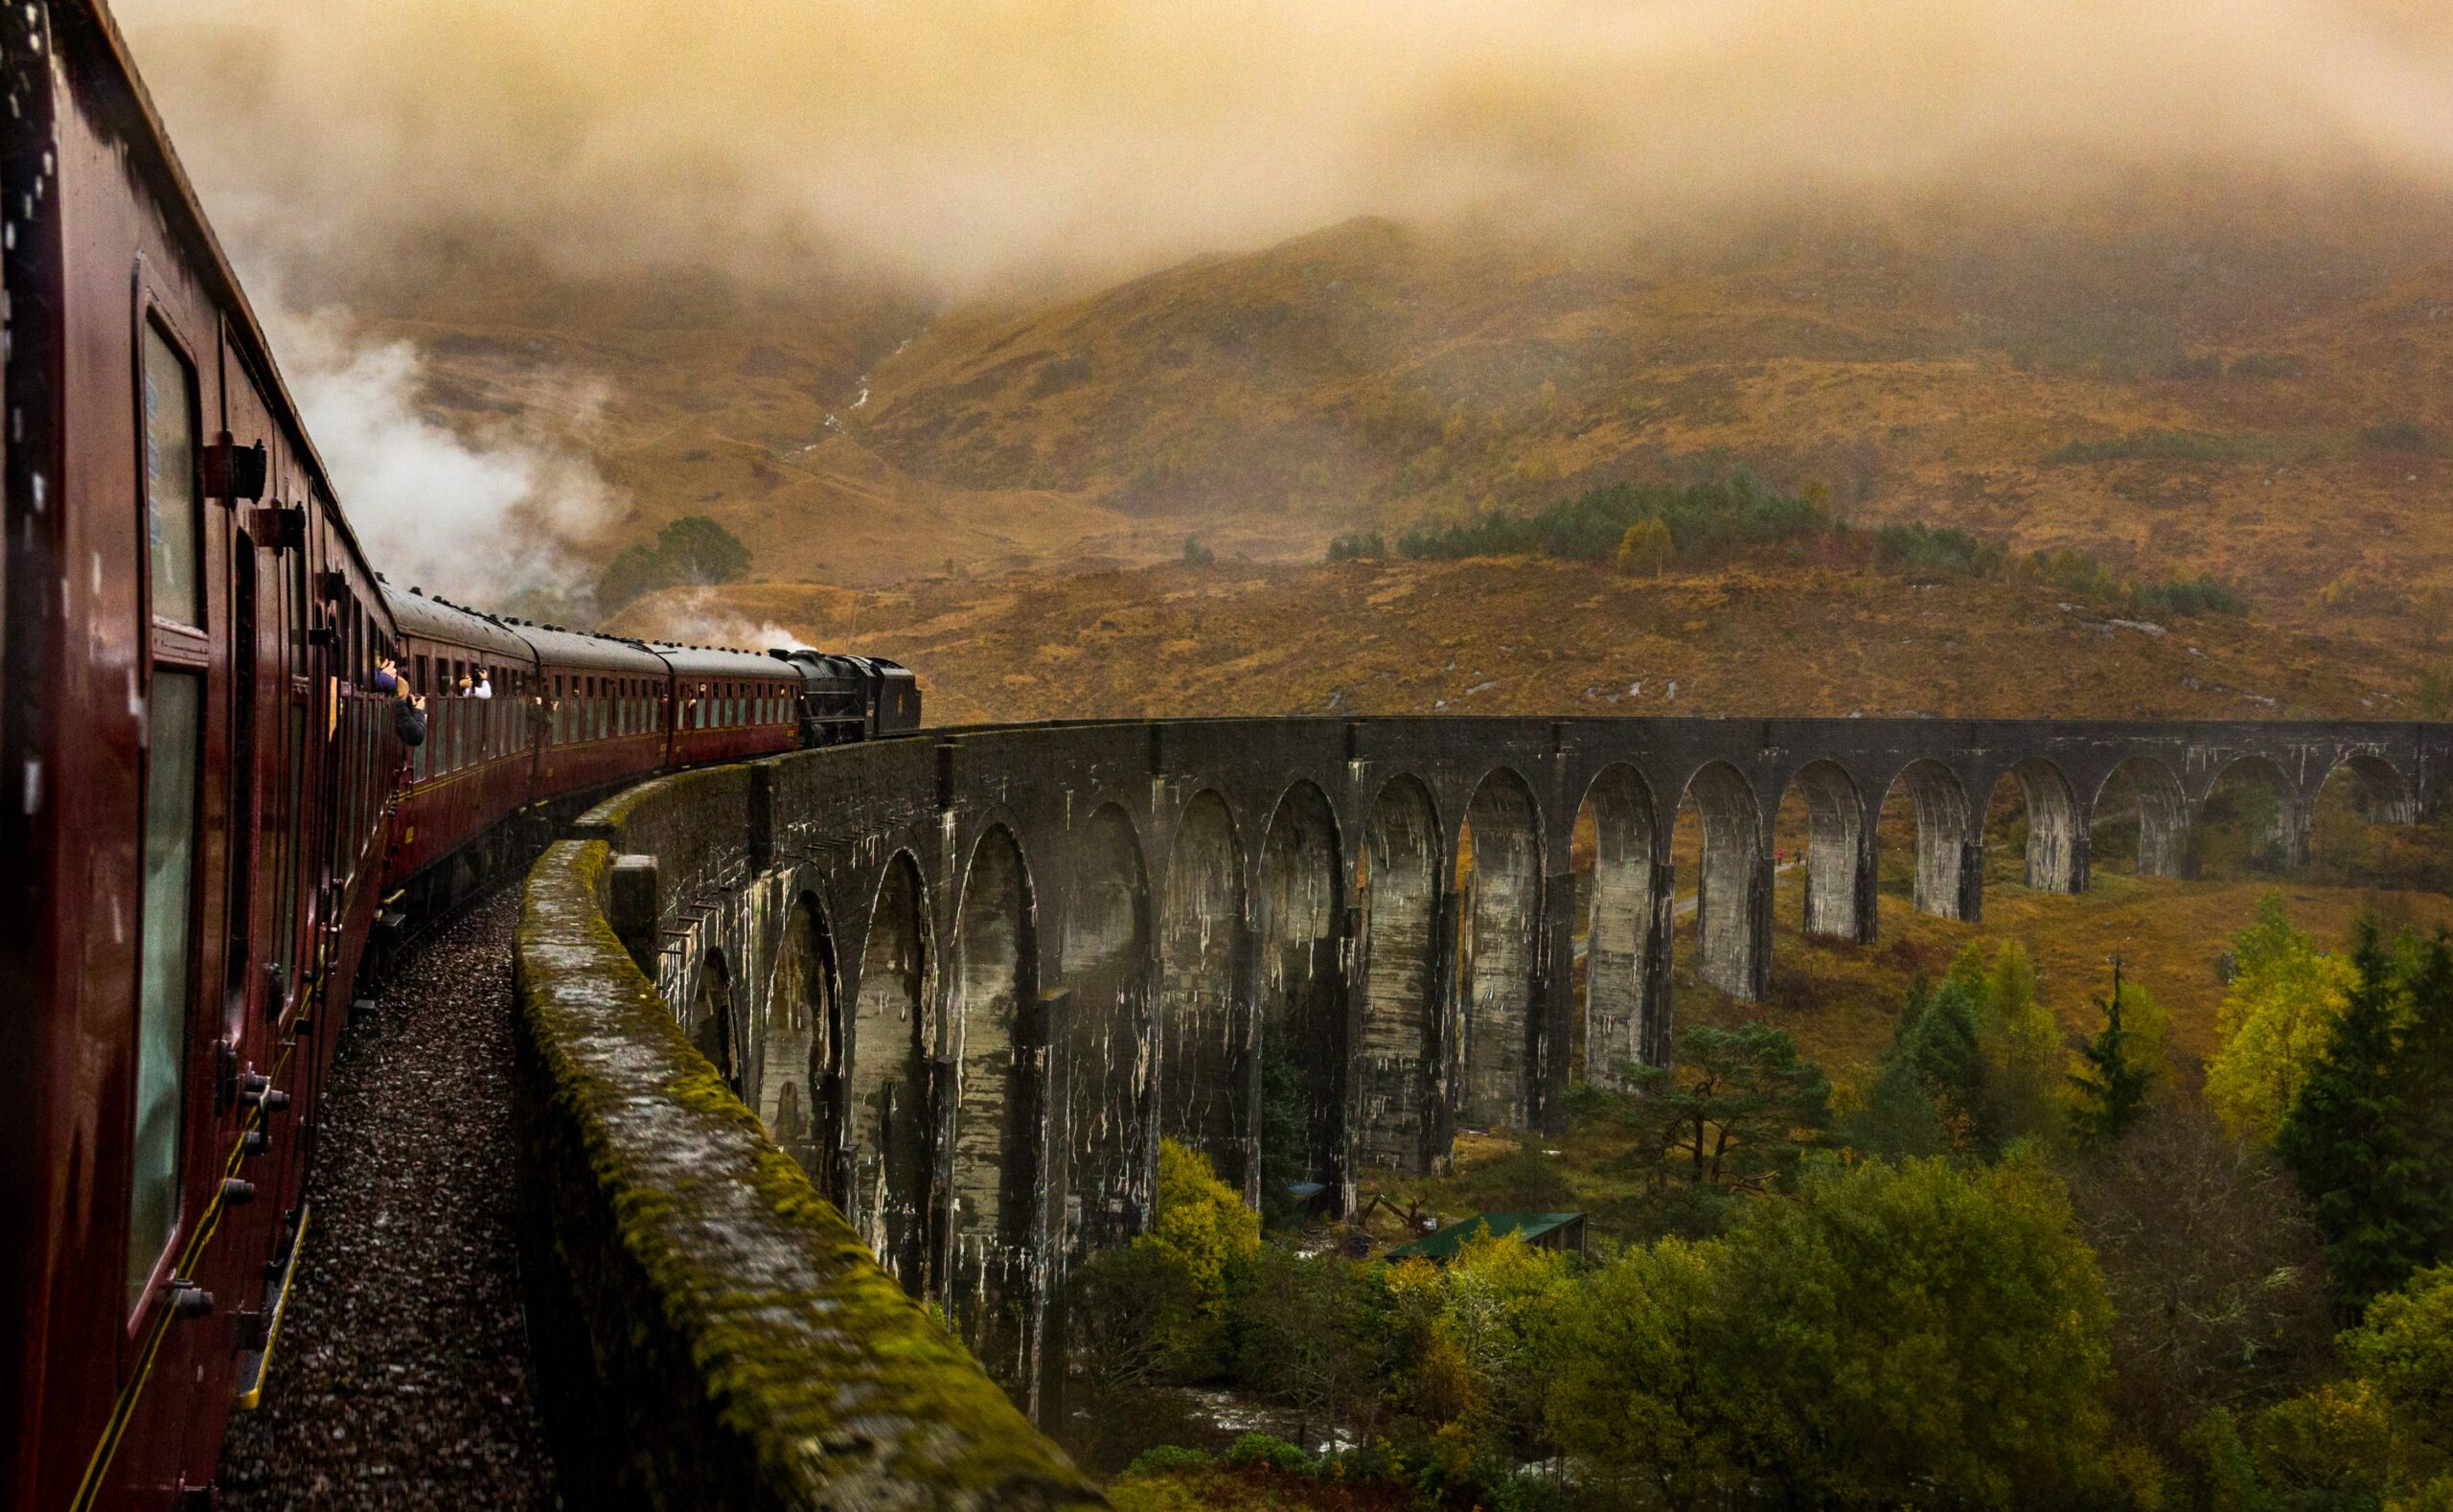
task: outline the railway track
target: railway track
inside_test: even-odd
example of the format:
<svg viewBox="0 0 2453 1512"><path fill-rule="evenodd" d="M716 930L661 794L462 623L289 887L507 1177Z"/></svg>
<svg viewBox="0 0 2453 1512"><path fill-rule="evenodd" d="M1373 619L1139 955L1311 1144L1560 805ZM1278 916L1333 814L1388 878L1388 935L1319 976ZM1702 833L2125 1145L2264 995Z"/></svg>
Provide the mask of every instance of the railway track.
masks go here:
<svg viewBox="0 0 2453 1512"><path fill-rule="evenodd" d="M372 1006L349 1025L332 1070L309 1195L313 1214L260 1409L235 1416L224 1446L219 1484L225 1508L337 1507L554 1508L561 1504L535 1394L514 1245L512 1149L509 1111L511 948L519 890L501 886L419 936Z"/></svg>

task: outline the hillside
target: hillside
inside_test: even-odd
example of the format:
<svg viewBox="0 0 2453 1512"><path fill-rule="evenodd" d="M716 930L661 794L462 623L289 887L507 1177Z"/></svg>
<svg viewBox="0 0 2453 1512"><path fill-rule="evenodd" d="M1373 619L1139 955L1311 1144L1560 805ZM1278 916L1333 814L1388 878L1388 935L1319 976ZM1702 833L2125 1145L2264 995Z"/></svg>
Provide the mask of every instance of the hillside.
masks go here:
<svg viewBox="0 0 2453 1512"><path fill-rule="evenodd" d="M935 580L883 592L803 584L755 584L658 594L616 618L620 630L749 644L790 633L817 645L892 656L915 668L928 692L930 722L1161 715L1395 713L2059 716L2242 718L2288 713L2410 718L2412 693L2429 653L2409 644L2373 648L2216 615L2158 626L2124 622L2040 586L1969 581L1923 586L1870 573L1755 566L1633 582L1581 563L1496 560L1294 566L1170 564L1130 571Z"/></svg>
<svg viewBox="0 0 2453 1512"><path fill-rule="evenodd" d="M597 382L605 400L580 436L629 506L593 549L607 553L684 512L713 515L752 546L762 577L881 586L927 574L1142 564L1177 555L1186 538L1255 561L1315 561L1333 534L1542 504L1600 481L1709 476L1743 468L1789 485L1819 477L1847 518L1953 523L2019 549L2080 543L2120 570L2212 572L2235 582L2268 620L2385 637L2453 604L2453 263L2442 260L2443 208L2372 198L2310 205L2181 187L2148 202L2094 204L2049 228L1958 205L1763 226L1723 241L1681 246L1541 243L1484 229L1435 233L1365 218L1252 253L1204 258L1072 298L975 303L947 309L843 276L760 293L701 277L576 278L494 247L460 259L463 275L370 293L384 331L416 338L429 356L427 404L461 426L546 400L552 383Z"/></svg>

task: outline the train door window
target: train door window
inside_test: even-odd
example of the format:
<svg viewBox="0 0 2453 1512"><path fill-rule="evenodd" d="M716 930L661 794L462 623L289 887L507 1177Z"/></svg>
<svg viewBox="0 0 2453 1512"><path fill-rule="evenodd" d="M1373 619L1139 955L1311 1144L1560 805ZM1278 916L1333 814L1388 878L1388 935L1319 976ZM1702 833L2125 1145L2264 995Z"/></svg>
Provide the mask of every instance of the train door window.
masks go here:
<svg viewBox="0 0 2453 1512"><path fill-rule="evenodd" d="M143 327L142 375L144 499L149 548L151 613L181 625L202 626L204 614L199 561L199 506L196 453L195 381L188 362L150 319Z"/></svg>
<svg viewBox="0 0 2453 1512"><path fill-rule="evenodd" d="M430 756L427 745L423 744L409 748L412 780L422 782L428 776ZM428 680L428 657L421 653L414 658L415 674L411 687L419 697L425 697ZM431 726L431 700L429 700L428 713Z"/></svg>
<svg viewBox="0 0 2453 1512"><path fill-rule="evenodd" d="M275 921L279 935L276 953L285 985L295 980L298 934L300 930L299 883L304 843L300 826L307 746L308 709L304 700L294 696L290 699L283 832L283 862L280 907ZM277 1018L284 1005L276 1000L270 1010Z"/></svg>
<svg viewBox="0 0 2453 1512"><path fill-rule="evenodd" d="M144 901L136 1050L134 1130L126 1279L127 1307L132 1311L143 1298L179 1226L179 1180L196 842L198 769L203 708L203 678L197 673L156 669L149 700Z"/></svg>

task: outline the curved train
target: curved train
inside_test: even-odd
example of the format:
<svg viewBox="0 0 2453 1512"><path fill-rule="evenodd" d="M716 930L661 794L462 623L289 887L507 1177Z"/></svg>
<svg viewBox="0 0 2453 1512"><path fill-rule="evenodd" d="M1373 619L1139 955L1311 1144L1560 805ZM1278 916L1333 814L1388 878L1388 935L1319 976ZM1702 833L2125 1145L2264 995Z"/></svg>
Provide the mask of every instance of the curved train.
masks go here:
<svg viewBox="0 0 2453 1512"><path fill-rule="evenodd" d="M0 283L7 334L0 359L0 880L7 920L0 938L0 1506L207 1507L227 1415L255 1399L275 1344L291 1264L311 1216L304 1190L329 1063L371 953L382 937L466 895L596 796L656 771L915 728L920 696L908 672L881 659L657 645L499 618L386 584L355 538L253 314L102 0L34 0L0 9ZM427 738L404 747L378 670L387 658L426 700Z"/></svg>

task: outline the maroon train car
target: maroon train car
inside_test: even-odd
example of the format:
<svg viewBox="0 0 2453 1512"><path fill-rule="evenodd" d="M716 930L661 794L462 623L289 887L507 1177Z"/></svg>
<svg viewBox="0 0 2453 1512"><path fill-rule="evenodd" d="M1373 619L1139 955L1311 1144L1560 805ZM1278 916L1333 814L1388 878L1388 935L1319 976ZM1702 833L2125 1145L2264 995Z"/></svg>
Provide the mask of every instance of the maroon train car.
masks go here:
<svg viewBox="0 0 2453 1512"><path fill-rule="evenodd" d="M668 759L676 767L750 759L798 747L802 677L794 668L773 657L741 651L694 648L655 642L653 649L671 667L673 686L673 735Z"/></svg>
<svg viewBox="0 0 2453 1512"><path fill-rule="evenodd" d="M501 821L528 806L537 756L539 675L536 652L521 636L490 615L386 584L384 595L401 635L394 655L406 687L424 698L428 737L408 752L393 825L389 872L421 886L420 905L447 905L496 871L519 837Z"/></svg>
<svg viewBox="0 0 2453 1512"><path fill-rule="evenodd" d="M667 735L665 713L670 673L663 659L635 641L523 624L516 629L538 656L544 730L532 797L541 801L598 791L654 772L666 764Z"/></svg>
<svg viewBox="0 0 2453 1512"><path fill-rule="evenodd" d="M210 1479L225 1419L260 1372L306 1210L301 1194L313 1126L303 1116L324 1073L376 902L394 745L387 704L362 690L392 622L281 381L261 329L196 204L107 15L91 4L33 4L0 13L6 231L5 614L0 614L0 876L9 925L0 934L0 1505L164 1505Z"/></svg>

